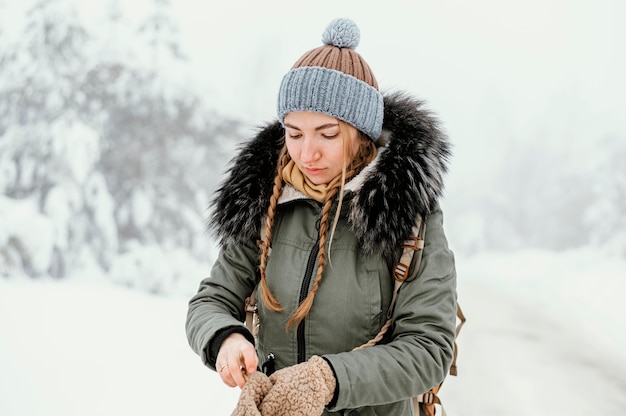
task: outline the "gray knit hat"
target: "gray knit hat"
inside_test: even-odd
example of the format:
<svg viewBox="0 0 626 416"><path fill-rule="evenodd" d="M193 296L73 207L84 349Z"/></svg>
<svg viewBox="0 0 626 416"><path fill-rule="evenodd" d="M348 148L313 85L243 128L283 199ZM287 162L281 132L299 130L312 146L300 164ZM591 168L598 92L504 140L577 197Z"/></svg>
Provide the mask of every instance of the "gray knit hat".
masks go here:
<svg viewBox="0 0 626 416"><path fill-rule="evenodd" d="M330 22L322 36L323 45L304 54L284 77L280 87L278 99L278 119L283 123L285 115L294 111L310 111L323 113L347 122L373 139L377 139L381 133L383 118L383 97L379 91L377 82L369 66L355 50L360 40L360 31L351 19L341 18Z"/></svg>

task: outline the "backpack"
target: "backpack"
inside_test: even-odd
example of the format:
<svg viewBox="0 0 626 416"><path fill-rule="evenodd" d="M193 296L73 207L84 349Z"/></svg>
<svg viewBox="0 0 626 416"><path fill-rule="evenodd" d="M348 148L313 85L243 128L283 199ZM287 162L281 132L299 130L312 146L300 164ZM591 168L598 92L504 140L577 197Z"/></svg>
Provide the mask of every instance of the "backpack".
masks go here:
<svg viewBox="0 0 626 416"><path fill-rule="evenodd" d="M366 343L353 349L356 350L375 345L381 340L392 324L392 314L400 287L406 281L413 281L417 276L421 262L425 233L425 219L418 215L412 228L411 237L404 241L402 245L402 253L400 258L393 268L394 284L394 289L391 302L387 314L387 320L377 335ZM435 416L436 412L435 405L440 405L443 416L447 415L438 394L443 382L424 393L413 397L414 416ZM246 325L256 340L258 328L258 321L255 288L251 295L245 300ZM456 316L459 321L456 327L455 336L453 361L449 371L450 375L457 376L456 362L458 351L456 340L466 319L458 303L457 304Z"/></svg>

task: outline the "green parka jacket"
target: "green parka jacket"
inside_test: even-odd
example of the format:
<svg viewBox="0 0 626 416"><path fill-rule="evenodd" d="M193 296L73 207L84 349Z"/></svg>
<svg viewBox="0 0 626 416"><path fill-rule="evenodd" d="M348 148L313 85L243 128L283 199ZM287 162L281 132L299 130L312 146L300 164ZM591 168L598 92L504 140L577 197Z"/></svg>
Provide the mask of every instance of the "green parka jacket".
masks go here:
<svg viewBox="0 0 626 416"><path fill-rule="evenodd" d="M321 205L288 187L283 192L277 211L267 272L269 288L286 310L282 313L271 312L259 301L259 330L257 348L261 364L271 352L277 370L307 360L313 355L323 356L330 364L337 378L336 398L324 415L412 415L411 397L426 391L443 380L452 361L456 311L456 278L453 254L448 247L442 224L442 214L437 201L442 192L449 145L434 119L419 102L400 94L385 97L385 137L377 158L346 185L344 204L330 250L330 256L311 311L297 328L286 331L287 320L310 289L315 273ZM255 341L243 324L245 318L244 303L256 285L258 276L260 226L267 207L278 154L283 143L284 130L276 122L265 128L241 150L215 200L212 224L223 246L209 278L202 281L199 291L190 301L186 328L190 345L213 370L219 345L231 332L238 332ZM393 290L391 267L398 258L400 245L408 235L417 212L427 217L426 234L421 266L416 279L402 285L393 313L393 328L379 345L356 351L350 351L375 336L385 321Z"/></svg>

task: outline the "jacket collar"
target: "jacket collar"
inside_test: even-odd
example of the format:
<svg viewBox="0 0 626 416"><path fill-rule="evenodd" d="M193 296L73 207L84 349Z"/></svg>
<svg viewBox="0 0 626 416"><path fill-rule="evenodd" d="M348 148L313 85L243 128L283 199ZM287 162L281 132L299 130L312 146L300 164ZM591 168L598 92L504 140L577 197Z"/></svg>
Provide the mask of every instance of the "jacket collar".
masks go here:
<svg viewBox="0 0 626 416"><path fill-rule="evenodd" d="M443 181L450 155L450 143L439 127L439 122L424 106L423 102L402 93L384 95L384 117L383 128L385 137L381 137L384 147L375 160L345 187L354 193L349 200L348 219L363 249L369 253L379 252L389 259L393 257L401 243L407 238L418 214L425 216L435 207L443 192ZM232 161L226 178L218 190L212 203L212 211L209 226L223 245L258 238L261 224L269 205L278 156L284 142L284 130L277 120L260 129L254 138L245 143ZM284 195L283 200L291 196Z"/></svg>

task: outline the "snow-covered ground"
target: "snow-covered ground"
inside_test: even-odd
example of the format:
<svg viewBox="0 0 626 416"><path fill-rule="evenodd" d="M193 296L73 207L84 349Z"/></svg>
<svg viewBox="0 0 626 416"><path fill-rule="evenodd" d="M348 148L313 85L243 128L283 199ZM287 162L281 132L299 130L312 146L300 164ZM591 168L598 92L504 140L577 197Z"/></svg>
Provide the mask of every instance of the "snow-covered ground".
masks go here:
<svg viewBox="0 0 626 416"><path fill-rule="evenodd" d="M556 416L565 415L626 415L626 334L624 322L623 298L626 287L626 259L609 258L591 248L557 254L543 251L518 252L507 255L484 254L471 259L458 261L460 302L468 319L459 339L459 377L449 377L441 392L449 415L456 416L491 414L511 416L534 415Z"/></svg>
<svg viewBox="0 0 626 416"><path fill-rule="evenodd" d="M615 260L589 249L562 253L532 251L507 254L486 254L458 259L460 301L468 318L459 340L459 377L448 377L441 395L450 416L493 415L551 415L626 414L626 341L622 300L626 284L626 260ZM167 415L230 415L239 391L223 386L216 374L206 369L187 345L184 330L187 298L182 296L160 297L129 290L93 279L88 282L72 279L64 281L17 279L0 279L0 416Z"/></svg>

